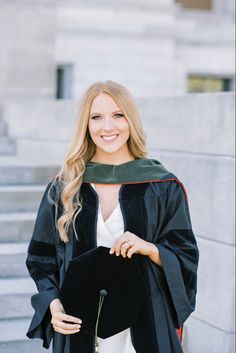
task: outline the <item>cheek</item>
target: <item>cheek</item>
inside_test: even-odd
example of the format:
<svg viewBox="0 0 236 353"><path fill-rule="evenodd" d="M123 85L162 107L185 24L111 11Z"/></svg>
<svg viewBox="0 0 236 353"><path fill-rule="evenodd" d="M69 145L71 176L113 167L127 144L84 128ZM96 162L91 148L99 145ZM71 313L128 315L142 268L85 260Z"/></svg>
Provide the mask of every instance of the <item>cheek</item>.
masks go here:
<svg viewBox="0 0 236 353"><path fill-rule="evenodd" d="M129 131L130 131L128 123L125 121L124 122L123 121L121 125L120 123L120 131L122 131L122 133L129 135Z"/></svg>
<svg viewBox="0 0 236 353"><path fill-rule="evenodd" d="M89 132L91 137L92 137L97 134L99 130L96 124L92 123L94 122L92 120L90 123L89 121L88 128Z"/></svg>

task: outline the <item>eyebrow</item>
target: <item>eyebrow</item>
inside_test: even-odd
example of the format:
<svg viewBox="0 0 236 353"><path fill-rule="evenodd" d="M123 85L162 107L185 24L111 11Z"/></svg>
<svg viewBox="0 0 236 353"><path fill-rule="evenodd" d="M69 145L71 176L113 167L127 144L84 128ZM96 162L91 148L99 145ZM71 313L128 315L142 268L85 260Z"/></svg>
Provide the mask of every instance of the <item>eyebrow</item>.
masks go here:
<svg viewBox="0 0 236 353"><path fill-rule="evenodd" d="M119 112L123 114L121 111L122 110L119 110L112 112L112 114L117 113ZM91 116L95 115L99 115L102 113L97 113L95 112L90 115Z"/></svg>

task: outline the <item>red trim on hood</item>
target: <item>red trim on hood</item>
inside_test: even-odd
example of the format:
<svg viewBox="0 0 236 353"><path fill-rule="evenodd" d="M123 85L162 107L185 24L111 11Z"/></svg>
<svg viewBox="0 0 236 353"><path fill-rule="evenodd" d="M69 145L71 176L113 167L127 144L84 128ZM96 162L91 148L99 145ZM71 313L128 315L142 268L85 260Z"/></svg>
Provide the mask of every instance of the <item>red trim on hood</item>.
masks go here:
<svg viewBox="0 0 236 353"><path fill-rule="evenodd" d="M180 342L182 342L183 334L183 326L182 326L178 329L177 330L177 334Z"/></svg>

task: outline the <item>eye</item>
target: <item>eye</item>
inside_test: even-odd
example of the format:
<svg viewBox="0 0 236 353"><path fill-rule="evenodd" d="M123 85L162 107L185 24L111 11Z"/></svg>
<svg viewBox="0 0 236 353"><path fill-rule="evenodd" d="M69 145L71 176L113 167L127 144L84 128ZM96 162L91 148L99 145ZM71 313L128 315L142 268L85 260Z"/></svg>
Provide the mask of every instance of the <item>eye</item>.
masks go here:
<svg viewBox="0 0 236 353"><path fill-rule="evenodd" d="M98 120L96 119L101 117L99 116L92 116L91 119Z"/></svg>
<svg viewBox="0 0 236 353"><path fill-rule="evenodd" d="M113 116L123 117L125 116L121 113L118 113Z"/></svg>

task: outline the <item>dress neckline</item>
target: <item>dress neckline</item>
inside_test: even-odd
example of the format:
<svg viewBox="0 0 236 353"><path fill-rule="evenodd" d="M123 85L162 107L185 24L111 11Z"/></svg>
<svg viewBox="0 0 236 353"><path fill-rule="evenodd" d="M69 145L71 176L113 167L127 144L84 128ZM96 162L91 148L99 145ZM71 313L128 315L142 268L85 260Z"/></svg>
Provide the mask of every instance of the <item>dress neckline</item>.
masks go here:
<svg viewBox="0 0 236 353"><path fill-rule="evenodd" d="M98 206L101 217L102 220L104 224L106 224L114 214L117 209L119 206L119 201L116 207L114 208L112 212L106 220L104 220L101 208L100 202L99 202ZM91 185L94 189L96 192L96 189L94 183L90 183Z"/></svg>
<svg viewBox="0 0 236 353"><path fill-rule="evenodd" d="M105 225L114 215L114 214L119 206L119 202L117 205L113 210L112 212L106 220L104 220L102 213L101 206L99 202L99 209L101 217L101 218Z"/></svg>

